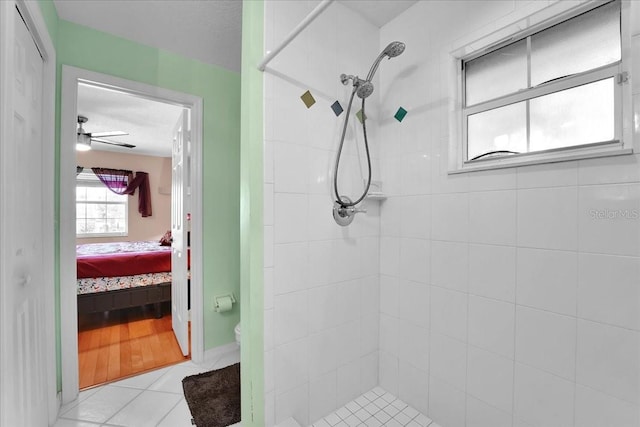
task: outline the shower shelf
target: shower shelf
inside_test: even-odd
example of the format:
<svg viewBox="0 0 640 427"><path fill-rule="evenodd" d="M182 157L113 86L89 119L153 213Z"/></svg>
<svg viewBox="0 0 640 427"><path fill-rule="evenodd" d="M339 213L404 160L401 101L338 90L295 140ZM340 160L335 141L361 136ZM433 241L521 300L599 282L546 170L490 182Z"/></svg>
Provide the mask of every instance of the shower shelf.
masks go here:
<svg viewBox="0 0 640 427"><path fill-rule="evenodd" d="M365 199L370 200L375 200L382 201L387 199L387 197L384 193L380 192L369 192L366 197Z"/></svg>

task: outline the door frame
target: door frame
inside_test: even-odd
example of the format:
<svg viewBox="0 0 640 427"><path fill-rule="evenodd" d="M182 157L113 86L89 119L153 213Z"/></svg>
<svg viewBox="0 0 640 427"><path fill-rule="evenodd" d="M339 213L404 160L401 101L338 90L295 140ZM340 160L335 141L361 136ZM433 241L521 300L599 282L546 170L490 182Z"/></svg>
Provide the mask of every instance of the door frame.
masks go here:
<svg viewBox="0 0 640 427"><path fill-rule="evenodd" d="M190 160L191 164L190 184L191 238L191 300L196 303L191 303L191 351L192 359L196 364L204 360L204 336L202 230L203 226L202 215L202 146L203 124L203 102L201 97L66 65L62 66L60 142L60 300L61 322L62 374L62 402L67 403L76 399L79 391L77 319L75 203L75 189L76 165L75 144L77 129L77 109L78 83L82 82L113 89L145 98L190 108L191 140Z"/></svg>
<svg viewBox="0 0 640 427"><path fill-rule="evenodd" d="M55 309L55 271L54 264L55 254L54 235L55 213L54 206L55 196L55 104L56 82L56 52L41 10L36 2L21 0L0 1L0 86L4 89L13 87L13 83L10 79L14 65L13 50L13 18L14 8L18 8L43 58L43 80L42 151L43 225L43 277L49 281L45 286L45 301L50 301L45 306L44 320L47 324L41 325L45 330L46 340L44 347L47 355L45 370L47 384L48 416L51 425L57 417L60 402L57 390L57 379ZM12 99L10 90L0 90L0 140L4 142L10 137ZM5 254L7 249L3 241L0 245L0 280L4 285L10 282L8 267ZM5 348L7 341L4 337L11 332L0 327L0 357L2 370L12 368L5 365L4 355L13 350ZM8 208L0 200L0 231L12 226L7 220L3 211ZM0 195L9 183L0 173ZM9 155L8 144L2 143L0 150L2 157ZM3 303L0 303L0 319L4 319L5 313ZM4 399L0 399L0 414L7 413L4 409ZM4 293L0 288L0 299L5 302ZM0 326L8 323L0 320ZM4 396L5 389L0 394Z"/></svg>

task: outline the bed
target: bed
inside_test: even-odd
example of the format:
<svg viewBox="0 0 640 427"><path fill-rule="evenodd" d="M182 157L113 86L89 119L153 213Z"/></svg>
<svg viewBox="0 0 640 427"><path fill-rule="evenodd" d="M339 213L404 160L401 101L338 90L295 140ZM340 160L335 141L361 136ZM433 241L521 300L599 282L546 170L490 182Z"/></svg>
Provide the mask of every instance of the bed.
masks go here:
<svg viewBox="0 0 640 427"><path fill-rule="evenodd" d="M82 244L76 246L77 275L78 314L87 314L153 304L156 317L162 317L161 302L171 301L171 246L164 246L156 241L140 241L138 242L119 242Z"/></svg>

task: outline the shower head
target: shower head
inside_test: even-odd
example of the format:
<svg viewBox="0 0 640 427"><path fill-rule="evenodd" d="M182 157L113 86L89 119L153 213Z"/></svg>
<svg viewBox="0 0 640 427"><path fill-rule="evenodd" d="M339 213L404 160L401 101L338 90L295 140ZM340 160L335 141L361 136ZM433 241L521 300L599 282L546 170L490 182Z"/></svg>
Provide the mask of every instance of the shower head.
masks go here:
<svg viewBox="0 0 640 427"><path fill-rule="evenodd" d="M382 53L390 58L392 58L398 56L403 53L405 49L405 45L403 42L395 41L393 42L392 42L384 49Z"/></svg>
<svg viewBox="0 0 640 427"><path fill-rule="evenodd" d="M405 48L405 44L403 42L395 41L388 44L385 48L379 55L374 62L367 76L366 80L368 81L372 80L379 65L382 60L385 56L389 58L393 58L398 56L404 52Z"/></svg>
<svg viewBox="0 0 640 427"><path fill-rule="evenodd" d="M369 81L365 81L359 85L356 91L357 96L362 99L366 98L372 94L374 90L374 86L372 82Z"/></svg>

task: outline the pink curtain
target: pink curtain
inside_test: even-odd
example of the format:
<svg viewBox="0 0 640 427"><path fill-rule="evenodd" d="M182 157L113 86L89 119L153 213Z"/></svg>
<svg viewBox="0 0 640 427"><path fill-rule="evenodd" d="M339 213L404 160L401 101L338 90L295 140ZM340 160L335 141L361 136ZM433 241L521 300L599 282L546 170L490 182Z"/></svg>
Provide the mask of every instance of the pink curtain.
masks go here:
<svg viewBox="0 0 640 427"><path fill-rule="evenodd" d="M129 184L133 178L133 171L102 168L93 167L92 170L102 183L114 193L119 195L130 194L126 192Z"/></svg>
<svg viewBox="0 0 640 427"><path fill-rule="evenodd" d="M134 195L136 189L139 188L138 197L138 210L142 217L147 217L152 216L151 195L148 173L137 171L134 179L133 171L102 168L92 168L92 170L105 185L113 192L120 195L125 194L130 195Z"/></svg>

